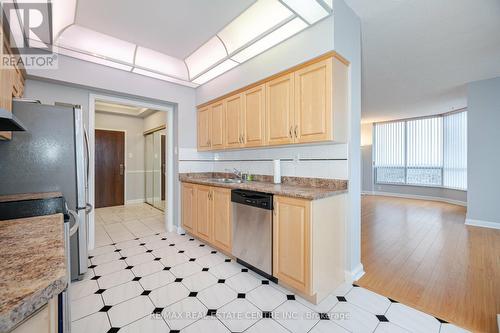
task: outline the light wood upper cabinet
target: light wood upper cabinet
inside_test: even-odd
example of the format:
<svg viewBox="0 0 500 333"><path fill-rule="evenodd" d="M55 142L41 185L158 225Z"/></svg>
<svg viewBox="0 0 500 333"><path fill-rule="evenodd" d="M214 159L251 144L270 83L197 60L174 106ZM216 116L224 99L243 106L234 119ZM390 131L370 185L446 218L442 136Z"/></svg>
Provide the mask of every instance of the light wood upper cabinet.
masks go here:
<svg viewBox="0 0 500 333"><path fill-rule="evenodd" d="M196 192L194 184L186 183L182 183L181 188L181 204L182 224L183 228L187 231L193 233L196 231Z"/></svg>
<svg viewBox="0 0 500 333"><path fill-rule="evenodd" d="M205 150L209 150L211 146L210 143L210 108L206 107L198 111L197 118L197 136L198 150L201 151Z"/></svg>
<svg viewBox="0 0 500 333"><path fill-rule="evenodd" d="M337 54L332 52L261 81L201 107L200 111L211 109L217 105L223 104L224 118L222 131L218 129L212 140L217 140L217 144L203 145L206 133L197 133L202 141L199 145L199 150L218 149L229 149L249 147L258 147L302 143L325 142L329 141L340 142L347 142L347 134L349 107L348 99L349 91L349 63ZM220 145L220 136L221 132L224 138L224 143ZM203 112L198 112L199 117L203 117ZM201 131L207 130L202 126Z"/></svg>
<svg viewBox="0 0 500 333"><path fill-rule="evenodd" d="M210 143L211 149L220 149L224 147L224 128L225 130L224 121L224 108L225 104L221 101L210 106Z"/></svg>
<svg viewBox="0 0 500 333"><path fill-rule="evenodd" d="M230 97L225 100L226 106L225 115L226 129L225 142L225 146L228 148L240 147L243 142L242 130L243 126L242 96L241 94L239 94Z"/></svg>
<svg viewBox="0 0 500 333"><path fill-rule="evenodd" d="M268 144L273 145L293 143L294 139L293 135L294 117L294 75L292 73L284 75L266 83L266 101L267 121L266 126Z"/></svg>
<svg viewBox="0 0 500 333"><path fill-rule="evenodd" d="M295 72L295 120L294 135L297 143L301 143L330 140L332 136L332 58L310 65Z"/></svg>
<svg viewBox="0 0 500 333"><path fill-rule="evenodd" d="M212 210L211 187L198 185L195 187L196 191L196 232L195 232L197 236L209 242L211 238L212 222Z"/></svg>
<svg viewBox="0 0 500 333"><path fill-rule="evenodd" d="M265 130L266 114L266 99L265 97L266 93L265 84L263 84L243 92L243 134L242 132L244 146L247 147L263 146L266 142Z"/></svg>
<svg viewBox="0 0 500 333"><path fill-rule="evenodd" d="M311 251L310 247L311 229L310 201L280 196L275 196L275 216L273 222L273 275L281 281L306 294L310 294L311 272Z"/></svg>
<svg viewBox="0 0 500 333"><path fill-rule="evenodd" d="M212 187L212 195L211 195L213 203L213 228L212 241L214 245L230 253L232 249L232 217L231 194L231 190L226 188Z"/></svg>

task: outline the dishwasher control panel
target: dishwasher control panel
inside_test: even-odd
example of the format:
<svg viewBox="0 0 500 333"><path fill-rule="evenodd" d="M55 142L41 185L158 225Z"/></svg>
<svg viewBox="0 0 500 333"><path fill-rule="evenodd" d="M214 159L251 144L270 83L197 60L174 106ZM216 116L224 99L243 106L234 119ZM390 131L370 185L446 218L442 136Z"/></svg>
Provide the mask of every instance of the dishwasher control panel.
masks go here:
<svg viewBox="0 0 500 333"><path fill-rule="evenodd" d="M235 189L231 191L231 201L237 203L264 209L269 210L273 210L273 195L266 193L247 190Z"/></svg>

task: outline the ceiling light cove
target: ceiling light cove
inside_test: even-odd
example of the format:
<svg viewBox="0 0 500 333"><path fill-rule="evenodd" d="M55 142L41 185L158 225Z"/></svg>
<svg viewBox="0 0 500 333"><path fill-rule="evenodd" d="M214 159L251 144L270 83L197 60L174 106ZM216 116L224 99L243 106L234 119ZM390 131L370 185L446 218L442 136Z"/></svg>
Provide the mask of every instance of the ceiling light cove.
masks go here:
<svg viewBox="0 0 500 333"><path fill-rule="evenodd" d="M215 64L227 57L227 52L225 47L221 40L217 36L213 36L209 41L204 44L199 48L192 54L185 59L187 65L189 70L189 75L191 79L195 78L197 76L204 71L205 71Z"/></svg>
<svg viewBox="0 0 500 333"><path fill-rule="evenodd" d="M153 50L139 46L137 49L134 63L136 67L139 67L178 78L182 80L189 80L188 73L185 63L181 60Z"/></svg>
<svg viewBox="0 0 500 333"><path fill-rule="evenodd" d="M228 59L223 62L215 67L211 69L197 78L192 81L197 84L201 85L224 73L238 65L238 63L230 59Z"/></svg>
<svg viewBox="0 0 500 333"><path fill-rule="evenodd" d="M113 60L128 64L133 64L136 45L92 30L76 25L72 25L64 31L56 42L57 45L74 51L78 51L89 54L95 54L104 57L108 60Z"/></svg>
<svg viewBox="0 0 500 333"><path fill-rule="evenodd" d="M330 14L320 3L316 1L294 0L279 0L281 1L292 10L307 21L309 24L313 24ZM319 0L317 1L321 1L330 7L329 1Z"/></svg>

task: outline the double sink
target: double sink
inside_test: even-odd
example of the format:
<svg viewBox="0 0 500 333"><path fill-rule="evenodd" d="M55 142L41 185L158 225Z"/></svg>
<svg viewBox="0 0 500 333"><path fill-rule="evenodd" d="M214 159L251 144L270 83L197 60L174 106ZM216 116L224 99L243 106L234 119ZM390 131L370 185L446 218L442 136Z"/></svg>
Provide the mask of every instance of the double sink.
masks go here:
<svg viewBox="0 0 500 333"><path fill-rule="evenodd" d="M235 184L239 183L243 183L244 181L242 179L232 178L213 178L209 180L220 183L235 183Z"/></svg>

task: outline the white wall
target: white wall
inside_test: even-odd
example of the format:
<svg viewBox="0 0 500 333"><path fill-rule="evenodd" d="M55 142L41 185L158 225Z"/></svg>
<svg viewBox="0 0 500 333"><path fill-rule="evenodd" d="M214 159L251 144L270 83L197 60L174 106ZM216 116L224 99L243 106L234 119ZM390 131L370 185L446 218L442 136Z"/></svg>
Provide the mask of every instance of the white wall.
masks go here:
<svg viewBox="0 0 500 333"><path fill-rule="evenodd" d="M499 208L500 198L500 179L499 175L500 157L500 133L499 129L500 121L500 77L491 79L468 83L468 195L467 224L486 226L494 228L500 228L500 212Z"/></svg>
<svg viewBox="0 0 500 333"><path fill-rule="evenodd" d="M159 111L158 111L144 118L143 128L144 132L158 127L166 124L167 120L167 116L165 112Z"/></svg>
<svg viewBox="0 0 500 333"><path fill-rule="evenodd" d="M144 138L143 134L144 120L141 118L115 114L96 112L95 117L95 129L118 130L125 131L125 186L126 190L125 195L125 202L133 202L144 201L145 196L144 189Z"/></svg>

